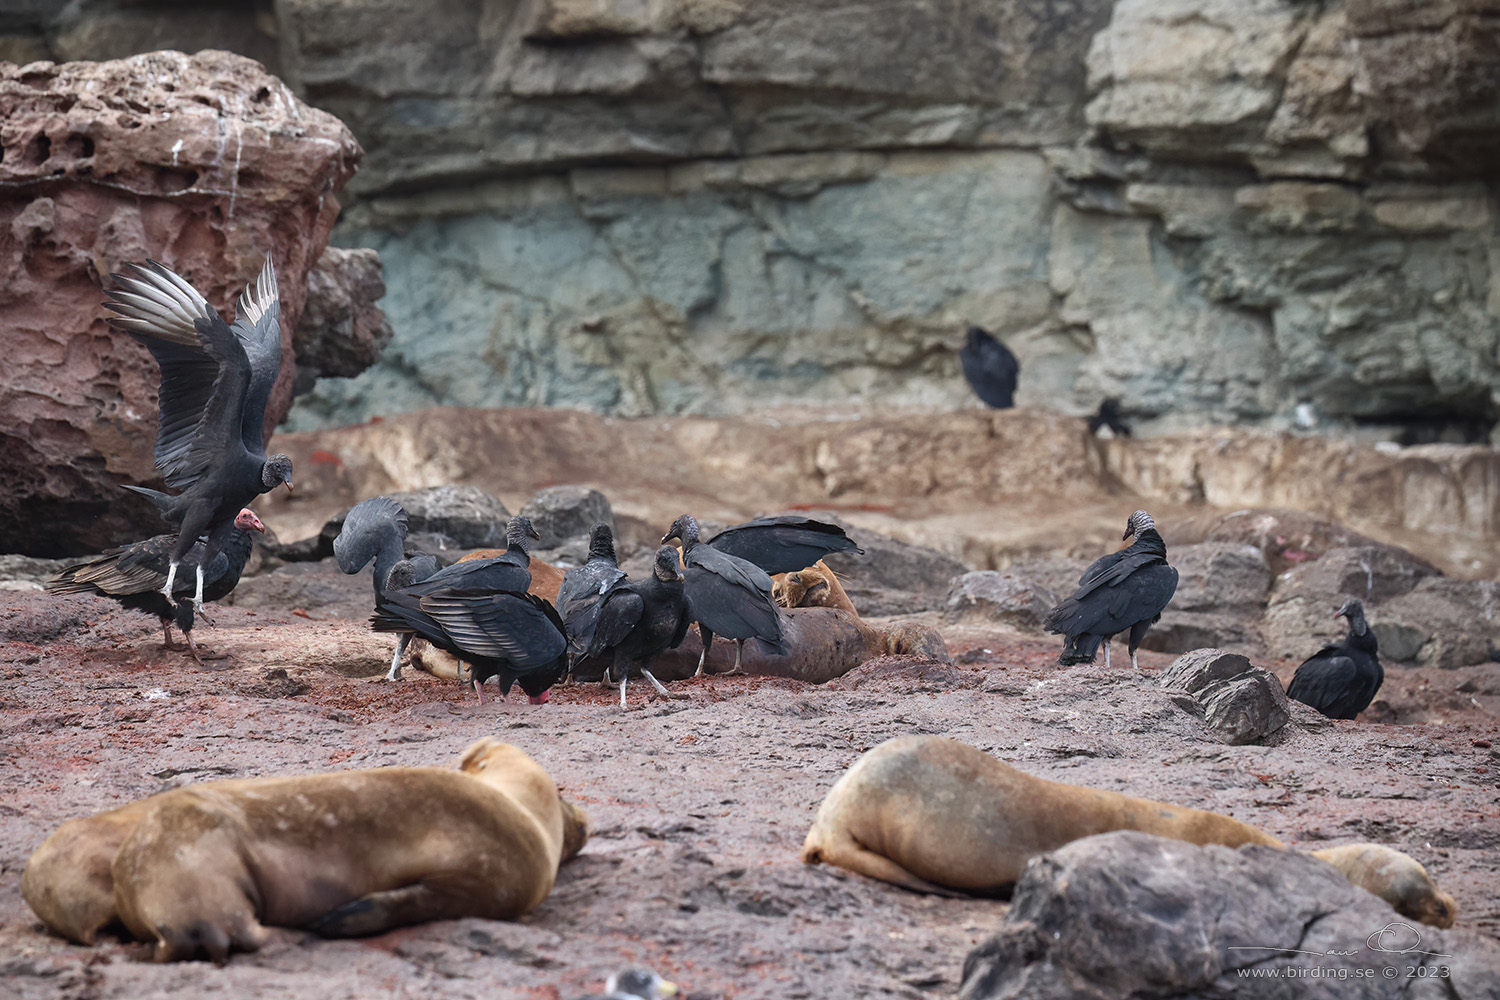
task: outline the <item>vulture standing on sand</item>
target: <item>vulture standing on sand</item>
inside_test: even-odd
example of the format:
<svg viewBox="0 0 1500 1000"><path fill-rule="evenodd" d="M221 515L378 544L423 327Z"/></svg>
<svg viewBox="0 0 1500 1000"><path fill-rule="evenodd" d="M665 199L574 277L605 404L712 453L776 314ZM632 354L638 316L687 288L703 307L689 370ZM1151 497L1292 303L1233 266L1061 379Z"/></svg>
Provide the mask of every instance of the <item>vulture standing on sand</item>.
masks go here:
<svg viewBox="0 0 1500 1000"><path fill-rule="evenodd" d="M626 708L626 687L631 663L640 659L642 675L664 696L672 696L650 671L654 658L663 651L681 644L692 621L684 585L685 577L675 548L663 545L656 554L651 575L642 580L625 582L615 586L604 595L598 608L593 636L582 652L581 658L612 654L612 664L603 672L602 683L609 684L614 673L619 675L621 709Z"/></svg>
<svg viewBox="0 0 1500 1000"><path fill-rule="evenodd" d="M97 559L67 567L47 585L46 590L57 593L91 593L114 599L124 607L154 614L161 620L166 650L182 649L172 642L170 627L175 621L184 636L186 647L200 667L204 661L191 636L195 618L195 605L186 599L191 596L191 584L185 579L175 582L174 600L161 592L177 539L176 535L164 534L110 550ZM250 509L242 509L230 523L202 573L204 601L217 601L228 595L237 585L253 544L250 531L264 532L264 525ZM196 572L207 546L201 539L186 550L180 563Z"/></svg>
<svg viewBox="0 0 1500 1000"><path fill-rule="evenodd" d="M1335 617L1346 617L1349 632L1342 642L1327 644L1298 667L1286 692L1289 697L1312 707L1329 718L1352 720L1368 707L1383 683L1384 671L1377 657L1378 647L1377 638L1366 622L1362 601L1350 598L1335 612Z"/></svg>
<svg viewBox="0 0 1500 1000"><path fill-rule="evenodd" d="M558 594L557 611L563 620L568 640L569 673L592 643L603 602L612 590L624 584L627 576L618 566L611 527L604 523L598 523L591 530L588 558L583 565L569 569L564 575Z"/></svg>
<svg viewBox="0 0 1500 1000"><path fill-rule="evenodd" d="M1136 537L1132 545L1097 559L1085 572L1075 593L1051 610L1042 624L1048 631L1066 636L1059 664L1093 663L1100 642L1104 643L1106 664L1109 668L1109 640L1118 633L1129 629L1128 644L1133 667L1138 671L1137 650L1149 626L1157 621L1177 589L1178 571L1166 563L1166 547L1148 511L1136 510L1129 517L1123 538Z"/></svg>
<svg viewBox="0 0 1500 1000"><path fill-rule="evenodd" d="M860 554L864 553L840 526L799 515L788 514L754 519L725 529L705 543L716 550L752 563L771 575L804 570L829 554L848 551Z"/></svg>
<svg viewBox="0 0 1500 1000"><path fill-rule="evenodd" d="M961 367L966 380L979 398L993 408L1009 408L1013 406L1019 371L1019 363L1014 354L1002 343L981 327L971 325L967 330L966 341L960 352Z"/></svg>
<svg viewBox="0 0 1500 1000"><path fill-rule="evenodd" d="M363 500L348 511L341 529L333 544L336 559L341 570L348 575L358 574L374 559L373 578L375 596L377 603L388 586L391 574L398 564L408 560L410 565L401 577L409 582L422 582L439 570L435 556L420 552L408 558L405 551L405 541L409 533L409 517L399 503L388 497L380 496ZM410 642L411 632L398 633L397 646L385 680L392 681L400 680L402 659Z"/></svg>
<svg viewBox="0 0 1500 1000"><path fill-rule="evenodd" d="M740 674L743 643L748 638L758 638L776 653L784 656L788 651L782 640L782 625L772 592L773 584L768 574L753 563L699 542L699 524L689 515L682 515L674 521L662 542L675 538L682 541L682 563L685 568L686 592L692 618L698 622L703 648L694 676L702 676L714 635L736 640L735 664L728 674Z"/></svg>
<svg viewBox="0 0 1500 1000"><path fill-rule="evenodd" d="M149 347L161 370L158 431L154 451L155 463L168 485L182 491L174 496L137 486L126 487L149 498L178 530L161 593L172 599L179 567L200 535L207 533L207 546L197 568L193 602L200 612L205 596L205 570L217 553L222 528L256 497L281 485L292 488L292 462L284 453L267 457L262 443L265 408L281 365L279 294L269 255L257 281L239 297L236 322L228 325L189 283L158 262L126 266L130 274L112 274L117 286L104 304L119 315L108 317L110 323Z"/></svg>

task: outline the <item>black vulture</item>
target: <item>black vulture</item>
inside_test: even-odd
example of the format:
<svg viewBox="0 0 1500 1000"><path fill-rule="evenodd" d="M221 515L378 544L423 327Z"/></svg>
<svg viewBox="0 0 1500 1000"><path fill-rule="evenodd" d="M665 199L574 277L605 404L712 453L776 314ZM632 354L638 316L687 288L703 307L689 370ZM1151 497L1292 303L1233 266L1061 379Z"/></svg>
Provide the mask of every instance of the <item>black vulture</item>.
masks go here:
<svg viewBox="0 0 1500 1000"><path fill-rule="evenodd" d="M978 397L989 406L996 408L1009 408L1013 406L1019 371L1019 362L1013 353L1002 343L981 327L971 325L967 330L966 340L959 356L964 377Z"/></svg>
<svg viewBox="0 0 1500 1000"><path fill-rule="evenodd" d="M517 514L509 519L506 532L507 547L500 555L484 558L458 562L438 570L424 579L412 583L406 588L420 595L442 589L481 592L509 591L525 593L531 584L529 541L541 538L528 518Z"/></svg>
<svg viewBox="0 0 1500 1000"><path fill-rule="evenodd" d="M205 582L202 572L217 551L215 528L234 519L240 509L256 497L281 485L292 488L292 462L284 453L267 457L263 445L264 410L281 366L279 292L269 255L257 281L239 297L236 322L228 325L189 283L161 264L126 265L129 275L112 274L117 287L103 305L117 313L107 321L148 346L161 368L158 431L153 454L167 484L181 491L175 496L136 486L125 487L149 498L179 531L161 593L172 598L178 567L199 535L207 533L205 556L199 564L193 601L201 611Z"/></svg>
<svg viewBox="0 0 1500 1000"><path fill-rule="evenodd" d="M651 664L660 653L681 643L692 621L684 583L685 578L676 549L665 545L658 549L650 576L616 585L602 597L592 638L581 654L581 658L612 654L612 664L604 671L602 682L609 685L614 672L619 674L621 709L626 705L626 688L631 662L641 661L641 673L662 695L672 696L650 671Z"/></svg>
<svg viewBox="0 0 1500 1000"><path fill-rule="evenodd" d="M561 620L549 602L523 591L477 591L432 585L435 576L419 583L414 580L410 560L404 560L392 568L385 592L378 597L371 625L375 631L414 634L470 664L471 679L480 704L484 704L483 681L497 676L503 697L517 682L534 705L547 702L549 688L564 676L566 641Z"/></svg>
<svg viewBox="0 0 1500 1000"><path fill-rule="evenodd" d="M1104 432L1113 437L1132 437L1129 427L1124 424L1118 400L1113 398L1107 398L1102 400L1097 411L1088 421L1089 431L1097 436L1104 436Z"/></svg>
<svg viewBox="0 0 1500 1000"><path fill-rule="evenodd" d="M614 589L624 583L626 575L618 566L611 527L604 523L598 523L591 529L588 559L583 565L569 569L564 575L558 592L557 611L563 620L569 644L569 671L592 643L603 599Z"/></svg>
<svg viewBox="0 0 1500 1000"><path fill-rule="evenodd" d="M773 652L783 655L788 651L782 641L782 625L772 592L773 584L766 572L751 562L699 543L699 524L689 515L682 515L675 520L662 541L678 538L682 543L682 562L685 568L687 596L693 619L698 622L704 648L694 676L702 676L714 634L736 641L736 659L730 674L739 674L744 639L759 638Z"/></svg>
<svg viewBox="0 0 1500 1000"><path fill-rule="evenodd" d="M384 592L393 569L408 558L405 549L405 541L409 533L409 517L399 503L388 497L381 496L364 500L349 510L333 546L338 565L344 573L352 575L360 572L374 559L373 584L377 602ZM418 552L410 557L410 567L403 577L410 582L421 582L434 574L440 567L435 556ZM401 662L410 642L411 633L398 633L397 645L385 680L395 681L401 678Z"/></svg>
<svg viewBox="0 0 1500 1000"><path fill-rule="evenodd" d="M1085 572L1075 593L1052 609L1042 623L1048 631L1066 636L1059 664L1092 663L1102 640L1109 668L1109 639L1127 629L1132 666L1138 671L1137 650L1149 626L1157 621L1177 589L1178 571L1166 563L1166 547L1149 513L1138 509L1130 515L1123 538L1136 537L1132 545L1097 559Z"/></svg>
<svg viewBox="0 0 1500 1000"><path fill-rule="evenodd" d="M1298 667L1286 692L1289 697L1312 707L1329 718L1352 720L1368 707L1383 683L1384 671L1378 659L1377 638L1366 622L1362 601L1350 598L1335 612L1335 617L1346 617L1349 632L1342 642L1327 644Z"/></svg>
<svg viewBox="0 0 1500 1000"><path fill-rule="evenodd" d="M850 551L860 554L864 553L840 526L799 515L788 514L754 519L725 529L705 543L718 551L753 563L768 574L795 572L805 569L831 553Z"/></svg>
<svg viewBox="0 0 1500 1000"><path fill-rule="evenodd" d="M47 591L59 593L92 593L114 599L125 607L154 614L161 620L166 650L178 650L170 635L170 626L174 621L183 633L189 653L201 667L204 661L191 636L195 617L195 605L188 600L192 586L186 579L177 582L174 595L181 599L176 603L159 590L169 573L170 557L177 540L175 535L163 534L111 550L90 561L69 566L47 584ZM266 530L257 516L250 509L242 509L223 531L223 538L203 572L203 599L208 602L220 600L236 587L252 547L252 536L247 532ZM180 562L195 572L206 548L202 539L189 548Z"/></svg>

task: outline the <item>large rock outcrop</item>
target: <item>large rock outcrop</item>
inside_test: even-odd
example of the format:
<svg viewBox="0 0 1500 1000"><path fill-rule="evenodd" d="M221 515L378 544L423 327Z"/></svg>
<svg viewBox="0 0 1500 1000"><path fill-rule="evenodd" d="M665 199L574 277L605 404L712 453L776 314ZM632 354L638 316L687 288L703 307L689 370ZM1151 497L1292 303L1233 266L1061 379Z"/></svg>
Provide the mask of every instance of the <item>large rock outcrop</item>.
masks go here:
<svg viewBox="0 0 1500 1000"><path fill-rule="evenodd" d="M0 64L0 314L4 319L7 376L0 394L0 548L47 556L83 552L145 534L159 521L146 503L128 500L120 484L156 482L151 453L156 430L158 369L145 347L107 327L101 303L106 276L127 262L156 257L182 274L216 307L229 313L233 298L258 272L266 253L274 257L280 286L284 363L266 415L269 429L288 411L296 373L293 336L308 296L308 273L316 268L339 210L338 193L356 168L361 152L352 134L333 117L304 104L256 62L227 52L205 51L193 57L165 51L112 62Z"/></svg>

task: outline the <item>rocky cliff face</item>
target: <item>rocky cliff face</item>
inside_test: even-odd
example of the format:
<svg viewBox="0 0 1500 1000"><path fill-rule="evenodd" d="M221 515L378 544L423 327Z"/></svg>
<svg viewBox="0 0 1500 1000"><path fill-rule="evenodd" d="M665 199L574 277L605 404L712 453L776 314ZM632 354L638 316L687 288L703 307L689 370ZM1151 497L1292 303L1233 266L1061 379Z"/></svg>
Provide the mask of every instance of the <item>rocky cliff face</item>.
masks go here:
<svg viewBox="0 0 1500 1000"><path fill-rule="evenodd" d="M1135 420L1164 431L1215 422L1404 425L1409 435L1486 436L1500 413L1500 239L1492 171L1500 144L1500 9L1490 0L1419 4L1403 0L1049 0L1021 5L952 0L527 0L450 0L435 7L366 0L278 0L221 17L224 37L266 50L297 92L348 122L370 153L336 242L377 248L386 264L395 340L378 366L354 381L325 380L293 410L292 425L304 428L433 404L567 404L615 414L728 413L811 397L853 405L969 403L954 354L967 321L996 330L1022 359L1020 402L1082 413L1112 395ZM99 4L15 41L83 52L108 40L86 26L108 9L129 44L170 44L167 4Z"/></svg>

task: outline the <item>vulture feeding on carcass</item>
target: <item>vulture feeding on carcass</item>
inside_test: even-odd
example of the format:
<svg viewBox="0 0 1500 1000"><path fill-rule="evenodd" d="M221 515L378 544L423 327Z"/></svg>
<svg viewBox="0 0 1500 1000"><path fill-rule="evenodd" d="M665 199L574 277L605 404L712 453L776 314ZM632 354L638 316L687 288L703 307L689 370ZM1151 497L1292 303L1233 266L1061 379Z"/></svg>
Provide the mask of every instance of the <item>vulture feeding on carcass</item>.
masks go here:
<svg viewBox="0 0 1500 1000"><path fill-rule="evenodd" d="M91 593L116 600L122 606L156 615L161 620L166 650L182 649L172 642L170 626L175 622L183 634L187 649L201 667L204 661L191 635L195 619L195 605L189 599L194 584L186 578L175 582L172 598L162 592L178 537L172 534L164 534L110 550L96 559L69 566L47 584L46 590L57 593ZM222 537L199 578L196 572L208 547L202 539L193 543L182 556L180 564L189 568L203 583L202 600L209 603L226 597L237 585L252 548L250 531L263 532L265 527L251 510L243 509L220 529Z"/></svg>
<svg viewBox="0 0 1500 1000"><path fill-rule="evenodd" d="M840 526L799 515L786 514L754 519L725 529L704 543L716 550L752 563L771 575L800 571L813 565L828 554L849 551L859 554L864 553Z"/></svg>
<svg viewBox="0 0 1500 1000"><path fill-rule="evenodd" d="M549 688L562 678L565 668L566 641L561 620L548 601L522 591L473 591L431 586L433 578L412 586L408 560L394 567L386 590L379 598L370 624L375 631L413 633L469 664L471 680L480 704L484 704L483 681L497 676L502 696L507 695L514 684L519 684L533 705L547 702Z"/></svg>
<svg viewBox="0 0 1500 1000"><path fill-rule="evenodd" d="M740 673L743 641L757 637L773 652L784 655L789 651L782 641L782 625L773 595L773 584L768 574L753 563L699 542L699 523L689 515L682 515L674 521L662 542L675 538L682 541L682 563L685 568L686 590L692 619L698 622L703 648L695 674L702 677L714 634L734 640L736 644L735 663L729 674Z"/></svg>
<svg viewBox="0 0 1500 1000"><path fill-rule="evenodd" d="M563 621L568 639L569 673L592 643L603 601L611 591L625 582L626 574L619 568L614 546L613 533L608 524L598 523L591 529L588 558L584 564L567 570L560 585L556 607Z"/></svg>
<svg viewBox="0 0 1500 1000"><path fill-rule="evenodd" d="M621 708L626 708L626 687L631 664L641 660L640 672L662 695L672 696L649 670L656 655L681 643L692 621L684 585L684 576L676 549L664 545L657 551L651 574L643 580L629 580L615 585L604 595L598 607L592 637L580 654L580 658L612 655L612 663L604 670L602 681L607 686L615 673L619 675Z"/></svg>
<svg viewBox="0 0 1500 1000"><path fill-rule="evenodd" d="M1329 718L1352 720L1368 707L1383 683L1384 671L1378 659L1378 643L1365 618L1362 602L1357 599L1348 599L1334 615L1346 618L1349 631L1343 641L1326 645L1298 667L1286 692L1288 697L1308 705Z"/></svg>
<svg viewBox="0 0 1500 1000"><path fill-rule="evenodd" d="M374 559L373 584L377 603L389 585L391 574L398 564L409 562L400 576L408 582L422 582L440 569L437 559L430 554L418 553L408 557L405 551L405 541L409 533L409 519L405 510L392 498L381 496L364 500L349 510L333 546L337 563L343 572L351 575L359 573ZM400 680L402 660L413 633L398 633L397 645L385 680L392 681Z"/></svg>
<svg viewBox="0 0 1500 1000"><path fill-rule="evenodd" d="M1136 510L1129 517L1123 539L1135 537L1133 544L1097 559L1082 575L1077 591L1050 611L1042 624L1048 631L1066 636L1059 664L1093 663L1099 645L1103 641L1108 668L1110 638L1129 629L1128 642L1132 665L1138 672L1137 650L1147 630L1157 620L1175 592L1178 581L1178 571L1166 563L1166 547L1148 511Z"/></svg>
<svg viewBox="0 0 1500 1000"><path fill-rule="evenodd" d="M497 676L503 696L517 682L535 705L546 702L549 688L562 678L565 668L565 638L562 622L550 602L526 592L531 580L526 540L540 537L527 517L514 515L507 524L507 548L499 556L448 565L419 581L409 559L395 564L383 593L378 595L370 626L376 631L414 634L468 663L477 697L484 704L483 680Z"/></svg>
<svg viewBox="0 0 1500 1000"><path fill-rule="evenodd" d="M179 566L200 535L207 535L206 551L197 566L193 602L200 611L205 597L205 568L212 563L227 524L254 498L281 485L292 488L292 462L284 453L266 457L263 445L264 410L281 366L280 306L275 274L268 256L258 280L239 297L236 322L228 325L190 284L162 264L126 265L129 274L112 274L117 286L103 305L117 313L107 321L149 347L161 370L158 431L154 451L155 463L168 485L182 491L174 496L138 486L125 487L149 498L178 530L161 593L172 598Z"/></svg>

